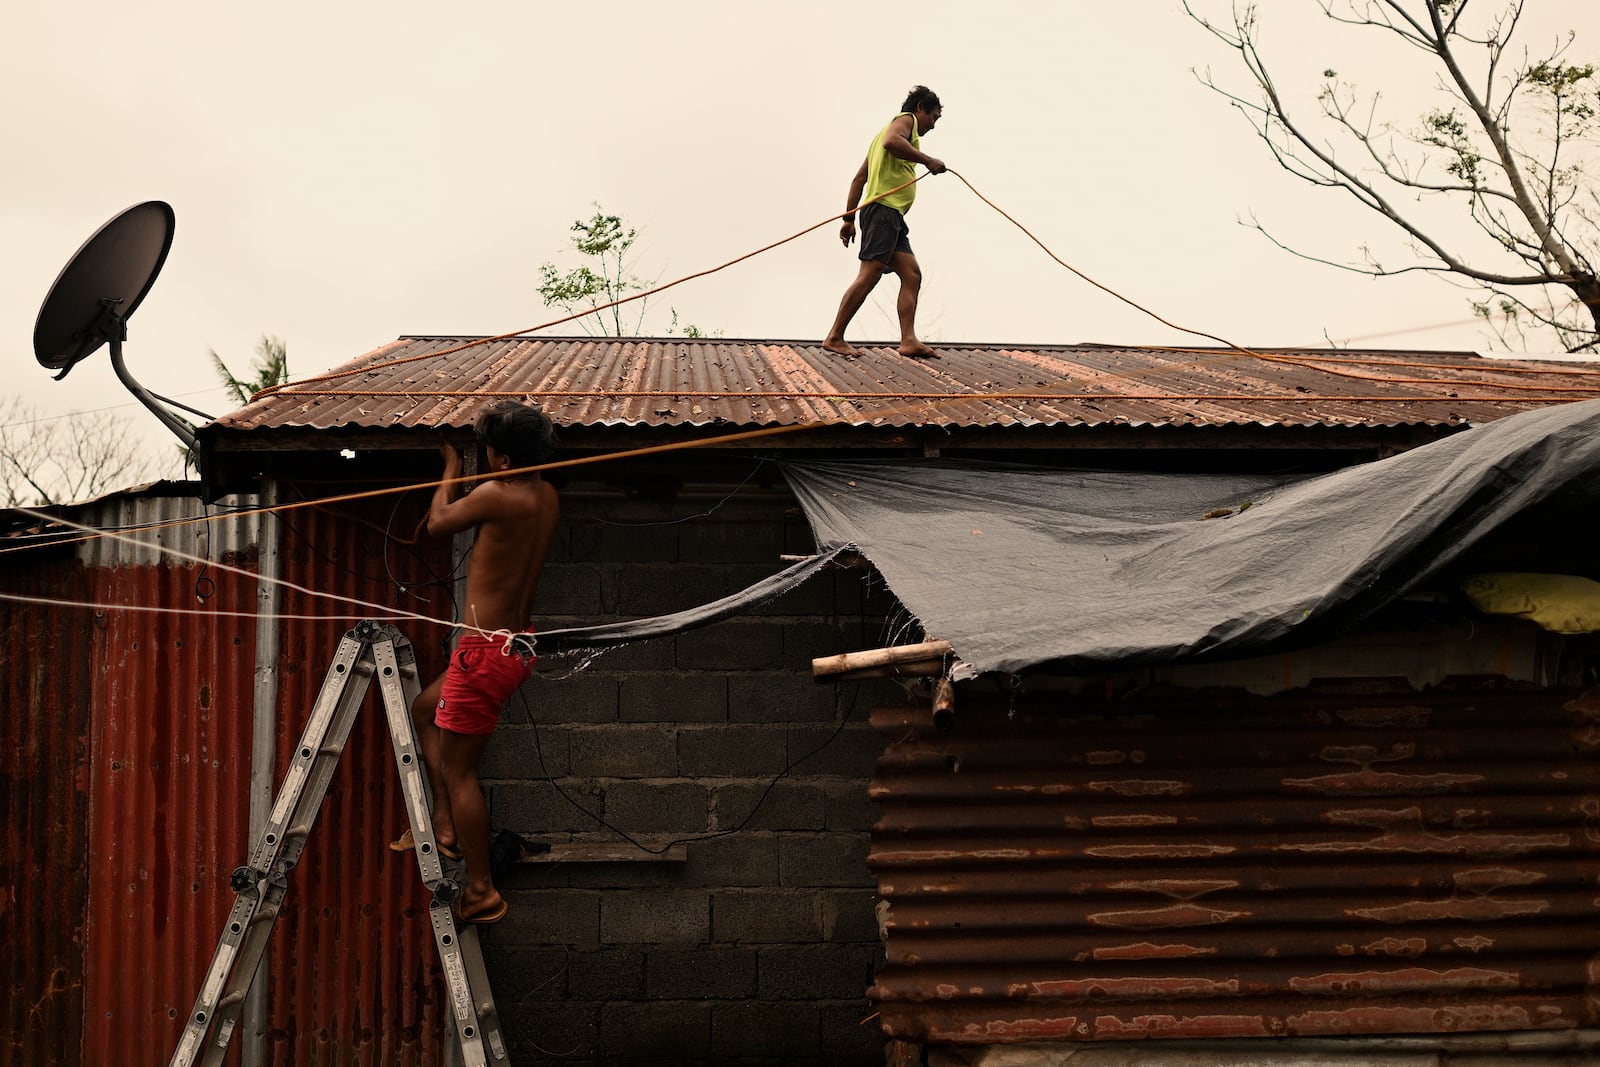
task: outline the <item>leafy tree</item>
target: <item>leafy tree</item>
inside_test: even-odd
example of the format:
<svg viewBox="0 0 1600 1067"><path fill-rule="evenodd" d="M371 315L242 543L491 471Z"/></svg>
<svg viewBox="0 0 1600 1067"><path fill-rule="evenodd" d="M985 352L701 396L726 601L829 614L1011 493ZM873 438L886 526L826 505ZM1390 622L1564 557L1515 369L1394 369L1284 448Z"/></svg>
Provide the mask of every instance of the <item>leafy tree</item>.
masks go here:
<svg viewBox="0 0 1600 1067"><path fill-rule="evenodd" d="M264 335L255 347L256 355L251 367L254 376L247 379L238 378L214 350L210 350L210 358L219 378L234 400L241 405L247 404L253 395L261 390L286 384L290 376L287 360L286 344L279 338Z"/></svg>
<svg viewBox="0 0 1600 1067"><path fill-rule="evenodd" d="M1600 281L1595 274L1600 245L1600 200L1591 179L1596 163L1600 79L1595 65L1567 60L1575 36L1569 32L1539 57L1512 45L1527 0L1502 0L1489 12L1470 0L1316 0L1327 19L1396 39L1418 52L1419 65L1433 73L1443 101L1406 125L1382 116L1383 93L1362 91L1330 65L1322 69L1314 108L1279 86L1260 48L1263 17L1253 3L1231 0L1230 20L1220 23L1197 13L1190 0L1183 0L1187 14L1235 52L1255 86L1245 92L1222 88L1207 70L1199 79L1243 112L1280 167L1312 185L1342 190L1402 232L1409 255L1390 262L1363 245L1359 262L1340 263L1294 249L1251 220L1270 240L1296 255L1378 277L1418 272L1437 274L1480 293L1473 306L1508 347L1527 346L1532 335L1553 333L1567 351L1594 351L1600 343ZM1477 227L1460 230L1437 214L1439 205L1453 205ZM1412 72L1394 67L1386 73L1397 78Z"/></svg>
<svg viewBox="0 0 1600 1067"><path fill-rule="evenodd" d="M13 396L0 410L0 502L5 506L38 506L92 499L105 493L155 478L160 455L152 450L142 450L130 422L104 411L53 417L40 416L36 408Z"/></svg>
<svg viewBox="0 0 1600 1067"><path fill-rule="evenodd" d="M624 306L606 306L649 289L652 284L630 272L627 256L637 238L637 228L626 226L620 216L607 214L597 202L591 218L575 220L570 227L573 246L578 253L592 261L562 272L550 261L540 265L542 283L537 290L546 306L559 308L571 314L595 311L577 320L587 334L603 336L639 335L649 299L636 299L637 313L624 311ZM697 326L687 323L683 328L685 336L696 338L708 335ZM666 332L669 336L679 329L678 312L671 308L671 322Z"/></svg>

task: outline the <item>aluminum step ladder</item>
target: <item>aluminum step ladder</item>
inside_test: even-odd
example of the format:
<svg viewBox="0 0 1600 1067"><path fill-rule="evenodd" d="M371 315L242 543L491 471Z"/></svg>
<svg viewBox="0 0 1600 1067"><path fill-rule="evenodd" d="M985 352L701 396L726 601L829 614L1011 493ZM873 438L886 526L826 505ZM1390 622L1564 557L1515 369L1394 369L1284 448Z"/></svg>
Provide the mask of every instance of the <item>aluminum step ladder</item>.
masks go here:
<svg viewBox="0 0 1600 1067"><path fill-rule="evenodd" d="M221 1066L287 891L289 873L299 861L352 728L374 676L378 679L422 880L432 895L428 917L441 960L462 1063L469 1067L488 1067L510 1063L474 925L458 923L452 905L460 894L462 870L456 862L445 867L433 836L432 796L411 717L411 706L420 689L412 645L396 628L368 620L347 631L338 646L267 823L253 845L248 864L235 870L229 881L237 897L169 1067Z"/></svg>

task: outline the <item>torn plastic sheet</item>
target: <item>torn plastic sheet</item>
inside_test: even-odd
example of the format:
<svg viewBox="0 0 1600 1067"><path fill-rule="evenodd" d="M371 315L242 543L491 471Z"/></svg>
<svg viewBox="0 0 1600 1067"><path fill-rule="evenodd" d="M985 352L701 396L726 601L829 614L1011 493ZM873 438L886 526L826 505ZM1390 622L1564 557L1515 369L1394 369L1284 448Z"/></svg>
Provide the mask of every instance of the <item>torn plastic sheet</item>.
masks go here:
<svg viewBox="0 0 1600 1067"><path fill-rule="evenodd" d="M638 641L667 636L717 623L754 609L788 592L808 580L845 549L841 546L822 551L724 598L676 613L616 623L542 631L536 635L536 647L540 654L570 653L611 648Z"/></svg>
<svg viewBox="0 0 1600 1067"><path fill-rule="evenodd" d="M820 548L855 546L873 563L893 593L931 635L950 641L957 655L978 670L1017 673L1038 665L1083 672L1147 663L1236 657L1333 637L1439 573L1520 512L1557 498L1575 523L1591 530L1600 506L1600 401L1586 401L1510 416L1380 461L1310 478L1079 471L944 460L784 464L785 473L803 507Z"/></svg>

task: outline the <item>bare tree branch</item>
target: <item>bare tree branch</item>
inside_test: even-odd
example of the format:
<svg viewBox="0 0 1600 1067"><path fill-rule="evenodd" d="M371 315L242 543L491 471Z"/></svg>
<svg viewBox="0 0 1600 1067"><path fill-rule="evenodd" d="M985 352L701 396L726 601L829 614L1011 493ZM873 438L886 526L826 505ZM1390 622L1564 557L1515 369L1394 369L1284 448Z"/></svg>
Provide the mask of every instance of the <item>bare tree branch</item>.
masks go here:
<svg viewBox="0 0 1600 1067"><path fill-rule="evenodd" d="M1216 0L1182 0L1187 15L1235 54L1253 86L1253 95L1221 86L1208 70L1196 78L1240 110L1281 168L1315 187L1340 189L1405 235L1417 262L1387 269L1364 247L1366 267L1336 263L1333 257L1296 252L1302 258L1385 277L1417 270L1470 280L1490 295L1481 305L1506 304L1516 316L1500 337L1552 330L1570 350L1600 344L1600 283L1592 266L1600 239L1599 202L1589 176L1597 165L1600 88L1595 66L1565 60L1573 35L1539 59L1511 49L1527 0L1503 0L1487 14L1467 0L1316 0L1323 16L1340 26L1386 35L1423 54L1416 71L1431 69L1445 104L1425 112L1415 132L1380 120L1383 93L1362 94L1330 68L1324 71L1315 109L1288 104L1261 50L1261 15L1250 0L1229 0L1227 22L1213 21L1196 8ZM1480 250L1423 211L1423 204L1456 202L1489 244ZM1281 249L1295 251L1255 221L1254 227ZM1512 290L1526 292L1528 299L1508 297Z"/></svg>

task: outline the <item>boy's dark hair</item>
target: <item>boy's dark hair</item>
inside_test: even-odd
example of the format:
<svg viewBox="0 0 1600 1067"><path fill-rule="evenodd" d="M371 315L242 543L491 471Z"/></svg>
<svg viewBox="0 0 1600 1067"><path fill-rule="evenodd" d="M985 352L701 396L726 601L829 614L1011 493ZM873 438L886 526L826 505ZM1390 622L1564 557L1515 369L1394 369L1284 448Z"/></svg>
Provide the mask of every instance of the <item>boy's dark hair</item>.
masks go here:
<svg viewBox="0 0 1600 1067"><path fill-rule="evenodd" d="M480 413L474 424L475 434L480 444L492 447L498 452L509 457L514 467L532 466L545 462L553 455L557 443L555 429L550 419L538 407L505 399L494 404Z"/></svg>
<svg viewBox="0 0 1600 1067"><path fill-rule="evenodd" d="M901 108L901 112L913 112L919 107L926 112L930 113L941 108L938 95L926 86L916 84L907 96Z"/></svg>

